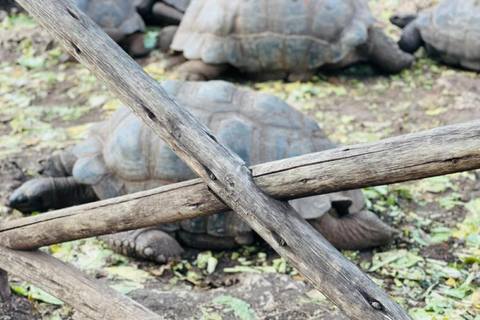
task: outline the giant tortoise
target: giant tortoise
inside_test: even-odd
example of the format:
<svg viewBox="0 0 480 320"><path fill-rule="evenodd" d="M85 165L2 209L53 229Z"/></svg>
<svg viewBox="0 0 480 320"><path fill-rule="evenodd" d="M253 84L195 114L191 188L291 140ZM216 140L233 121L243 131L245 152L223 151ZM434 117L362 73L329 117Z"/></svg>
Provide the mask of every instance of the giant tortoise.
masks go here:
<svg viewBox="0 0 480 320"><path fill-rule="evenodd" d="M195 174L138 118L125 107L121 107L109 120L94 126L87 140L72 149L50 157L45 163L46 173L53 177L29 180L10 196L10 206L24 212L64 207L85 202L115 197L193 178ZM164 89L192 112L200 122L208 126L214 133L219 141L238 154L247 166L324 150L335 147L314 120L302 114L275 96L238 88L224 81L198 82L167 81L162 84ZM156 227L121 233L103 237L114 249L124 254L151 259L162 262L181 253L181 247L175 239L186 245L204 249L225 249L251 243L254 234L247 224L232 211ZM396 231L384 224L376 215L366 210L362 191L356 190L347 192L316 196L290 201L293 207L335 246L344 249L361 249L389 243Z"/></svg>
<svg viewBox="0 0 480 320"><path fill-rule="evenodd" d="M424 44L427 53L447 64L458 66L477 71L480 71L480 3L475 0L444 0L437 6L430 9L423 10L418 14L414 13L410 13L403 15L395 15L390 18L391 22L403 29L403 33L399 43L400 48L405 51L411 53L415 52Z"/></svg>
<svg viewBox="0 0 480 320"><path fill-rule="evenodd" d="M394 73L410 66L414 59L412 55L402 52L395 43L380 30L374 26L374 21L366 0L311 0L307 1L285 0L231 0L227 1L207 0L193 0L188 7L171 45L172 50L183 52L184 57L189 60L179 67L180 77L185 80L202 80L215 78L226 69L229 65L263 80L274 79L307 80L321 68L327 69L340 68L361 61L368 61L388 73Z"/></svg>
<svg viewBox="0 0 480 320"><path fill-rule="evenodd" d="M96 23L116 42L128 53L133 56L142 56L148 54L150 50L145 47L144 40L145 24L133 5L130 0L74 0L75 5L92 19Z"/></svg>

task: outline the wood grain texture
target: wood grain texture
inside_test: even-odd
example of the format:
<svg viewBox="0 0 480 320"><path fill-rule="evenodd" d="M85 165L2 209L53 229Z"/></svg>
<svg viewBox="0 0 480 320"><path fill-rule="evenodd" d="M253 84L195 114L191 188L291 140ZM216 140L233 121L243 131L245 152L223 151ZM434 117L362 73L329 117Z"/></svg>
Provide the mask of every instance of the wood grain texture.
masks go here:
<svg viewBox="0 0 480 320"><path fill-rule="evenodd" d="M0 246L0 268L25 280L43 289L59 299L70 305L93 319L109 319L113 320L124 319L164 319L143 306L95 279L88 276L71 266L41 251L17 251Z"/></svg>
<svg viewBox="0 0 480 320"><path fill-rule="evenodd" d="M253 166L251 170L256 184L267 194L278 199L288 200L306 196L393 183L480 168L480 120L468 123L439 128L370 143L349 146ZM162 224L221 212L230 209L210 193L201 179L195 179L146 191L84 205L53 211L43 214L10 221L0 225L0 244L15 249L29 250L52 244Z"/></svg>
<svg viewBox="0 0 480 320"><path fill-rule="evenodd" d="M0 299L8 297L11 293L8 280L8 274L5 270L1 269L0 270Z"/></svg>
<svg viewBox="0 0 480 320"><path fill-rule="evenodd" d="M238 214L282 256L286 258L306 279L323 293L352 319L411 319L409 315L359 269L346 259L336 250L288 204L269 197L256 186L249 170L238 156L219 144L209 129L199 123L187 110L166 94L159 84L150 77L124 52L89 18L81 12L68 0L19 0L19 3L62 43L76 59L87 67L164 141L205 183L216 197L221 199Z"/></svg>

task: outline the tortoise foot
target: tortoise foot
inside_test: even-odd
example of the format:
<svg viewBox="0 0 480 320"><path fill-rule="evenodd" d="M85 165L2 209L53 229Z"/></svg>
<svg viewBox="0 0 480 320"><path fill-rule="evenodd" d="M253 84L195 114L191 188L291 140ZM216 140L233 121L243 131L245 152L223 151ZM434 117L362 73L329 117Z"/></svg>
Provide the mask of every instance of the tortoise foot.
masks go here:
<svg viewBox="0 0 480 320"><path fill-rule="evenodd" d="M123 232L111 235L101 237L113 250L121 254L135 258L141 258L154 261L162 264L167 262L171 259L179 257L183 253L183 249L176 240L166 233L154 227L153 228L149 228L132 231Z"/></svg>
<svg viewBox="0 0 480 320"><path fill-rule="evenodd" d="M305 82L310 81L313 76L315 75L316 71L317 70L312 70L314 71L307 71L300 73L290 73L288 76L287 80L290 82Z"/></svg>
<svg viewBox="0 0 480 320"><path fill-rule="evenodd" d="M361 250L386 245L397 236L399 232L382 222L374 213L364 210L359 212L353 213L342 217L338 217L330 212L325 213L323 217L317 220L309 221L315 229L321 233L332 245L338 249L351 250Z"/></svg>
<svg viewBox="0 0 480 320"><path fill-rule="evenodd" d="M160 33L158 37L158 46L160 51L165 53L169 51L170 50L170 46L172 42L178 28L178 26L168 26L164 28L163 28Z"/></svg>
<svg viewBox="0 0 480 320"><path fill-rule="evenodd" d="M227 68L227 66L223 64L219 65L215 65L207 64L199 60L192 60L186 62L179 66L177 70L180 80L193 81L202 81L214 79L224 72Z"/></svg>
<svg viewBox="0 0 480 320"><path fill-rule="evenodd" d="M141 33L135 33L125 38L120 44L121 46L130 56L135 57L142 57L146 56L151 52L152 48L147 48L145 45L145 34ZM157 44L153 45L156 46Z"/></svg>

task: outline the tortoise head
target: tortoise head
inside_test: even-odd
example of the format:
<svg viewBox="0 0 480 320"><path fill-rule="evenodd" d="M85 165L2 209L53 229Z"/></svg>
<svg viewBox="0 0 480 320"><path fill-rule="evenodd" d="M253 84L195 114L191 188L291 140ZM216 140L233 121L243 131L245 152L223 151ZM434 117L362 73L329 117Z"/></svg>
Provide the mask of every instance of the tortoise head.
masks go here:
<svg viewBox="0 0 480 320"><path fill-rule="evenodd" d="M413 21L418 17L418 15L413 13L409 13L407 14L395 14L390 17L390 22L395 25L403 29L406 26Z"/></svg>
<svg viewBox="0 0 480 320"><path fill-rule="evenodd" d="M15 190L9 198L9 206L24 213L29 213L35 211L44 211L52 207L54 190L52 190L52 179L48 178L41 178L37 179L33 179L26 182L21 186Z"/></svg>

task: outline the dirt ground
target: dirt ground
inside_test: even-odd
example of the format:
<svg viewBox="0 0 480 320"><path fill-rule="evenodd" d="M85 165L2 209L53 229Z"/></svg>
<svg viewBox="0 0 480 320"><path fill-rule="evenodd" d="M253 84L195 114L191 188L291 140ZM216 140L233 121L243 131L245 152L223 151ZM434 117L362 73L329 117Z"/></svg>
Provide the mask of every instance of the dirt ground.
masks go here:
<svg viewBox="0 0 480 320"><path fill-rule="evenodd" d="M361 268L411 314L415 320L480 319L480 237L480 182L479 173L475 171L398 184L364 189L368 207L390 225L401 231L401 236L388 246L360 252L344 251L344 255ZM206 320L229 319L344 319L341 313L317 291L308 286L300 275L263 243L229 252L201 252L189 249L181 260L162 266L143 261L135 261L116 255L97 239L88 239L43 248L55 257L71 263L102 281L106 282L168 319L201 319ZM340 71L318 75L306 83L286 83L282 81L252 82L238 75L228 75L225 79L258 91L276 94L298 109L316 119L331 139L340 144L362 143L436 127L474 120L480 117L480 77L476 73L445 66L428 58L420 51L414 66L398 75L384 76L368 65L356 65ZM119 106L119 101L101 85L89 71L75 63L60 63L62 51L46 39L17 39L18 55L8 56L15 61L0 63L0 218L4 221L23 216L7 207L8 195L23 182L37 176L38 160L56 150L65 148L84 139L91 124L106 118ZM34 287L13 276L11 280L12 300L1 302L0 319L86 319L83 315ZM399 31L388 23L387 17L401 6L398 0L371 0L370 4L381 28L398 40ZM165 71L165 58L155 51L151 56L138 62L157 81L176 78L175 72ZM22 28L36 28L35 22L21 14L0 22L0 57L3 35ZM204 263L215 260L213 273Z"/></svg>

